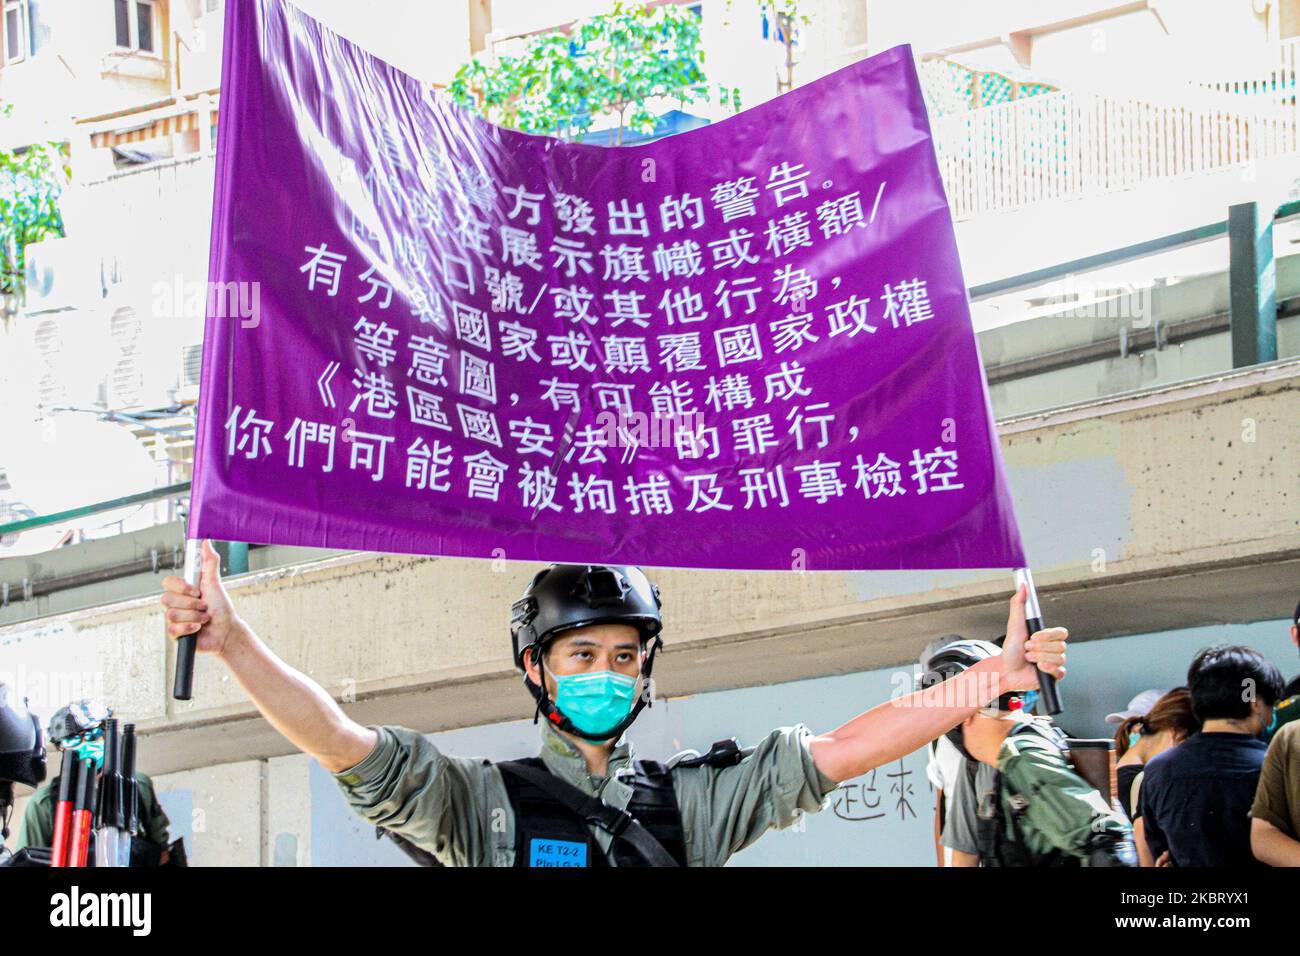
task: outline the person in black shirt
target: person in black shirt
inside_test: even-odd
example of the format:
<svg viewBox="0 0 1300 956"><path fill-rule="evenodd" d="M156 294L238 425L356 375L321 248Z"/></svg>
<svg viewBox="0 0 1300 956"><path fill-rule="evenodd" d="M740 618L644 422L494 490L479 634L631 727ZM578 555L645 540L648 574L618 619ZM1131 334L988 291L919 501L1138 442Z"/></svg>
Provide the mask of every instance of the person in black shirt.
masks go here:
<svg viewBox="0 0 1300 956"><path fill-rule="evenodd" d="M1147 764L1142 785L1141 810L1148 847L1158 866L1163 862L1178 866L1257 866L1250 847L1250 811L1267 748L1260 737L1273 721L1273 710L1283 691L1283 679L1278 669L1255 650L1240 646L1219 646L1200 651L1189 668L1188 681L1194 713L1203 728L1180 745L1156 757Z"/></svg>

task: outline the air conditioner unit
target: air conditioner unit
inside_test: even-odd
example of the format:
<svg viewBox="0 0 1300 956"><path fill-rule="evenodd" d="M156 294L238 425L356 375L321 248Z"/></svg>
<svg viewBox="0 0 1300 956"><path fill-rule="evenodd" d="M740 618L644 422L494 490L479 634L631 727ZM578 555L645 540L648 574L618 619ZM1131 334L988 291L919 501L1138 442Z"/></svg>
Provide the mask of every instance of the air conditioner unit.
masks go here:
<svg viewBox="0 0 1300 956"><path fill-rule="evenodd" d="M145 370L139 356L135 354L124 354L117 358L106 381L105 404L112 409L127 409L140 407L144 402L146 389Z"/></svg>
<svg viewBox="0 0 1300 956"><path fill-rule="evenodd" d="M9 338L0 354L4 366L0 374L8 383L6 410L21 420L36 420L55 407L92 405L97 401L107 343L105 337L96 334L100 322L93 312L74 310L19 315L14 322Z"/></svg>
<svg viewBox="0 0 1300 956"><path fill-rule="evenodd" d="M175 400L177 379L175 363L167 358L174 353L168 347L168 336L160 321L141 314L133 305L122 305L112 311L107 318L107 336L110 343L103 374L102 402L108 409L122 411L170 406Z"/></svg>
<svg viewBox="0 0 1300 956"><path fill-rule="evenodd" d="M28 245L24 249L26 294L24 311L29 315L78 309L93 308L102 297L98 257L87 256L84 244L78 244L72 237L49 237Z"/></svg>

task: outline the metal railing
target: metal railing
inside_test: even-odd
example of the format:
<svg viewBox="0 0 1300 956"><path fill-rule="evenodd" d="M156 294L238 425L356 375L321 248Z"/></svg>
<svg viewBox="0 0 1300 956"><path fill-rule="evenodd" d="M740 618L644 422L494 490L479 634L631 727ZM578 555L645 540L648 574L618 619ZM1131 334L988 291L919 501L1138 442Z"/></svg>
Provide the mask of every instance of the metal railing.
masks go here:
<svg viewBox="0 0 1300 956"><path fill-rule="evenodd" d="M0 537L44 527L65 525L78 519L112 511L140 504L146 504L175 497L187 498L191 488L191 482L186 481L105 501L85 505L59 512L22 519L0 525Z"/></svg>
<svg viewBox="0 0 1300 956"><path fill-rule="evenodd" d="M1056 92L965 112L937 116L932 122L937 157L955 219L963 220L988 213L1004 212L1049 200L1085 198L1132 188L1151 181L1206 174L1300 151L1300 121L1296 93L1298 41L1290 41L1277 49L1275 64L1266 64L1258 78L1222 83L1190 83L1159 96L1081 91Z"/></svg>
<svg viewBox="0 0 1300 956"><path fill-rule="evenodd" d="M1224 80L1204 81L1198 84L1205 89L1236 97L1273 98L1281 105L1289 101L1294 102L1296 95L1297 66L1300 61L1300 37L1282 42L1276 48L1276 54L1272 63L1264 62L1256 75Z"/></svg>

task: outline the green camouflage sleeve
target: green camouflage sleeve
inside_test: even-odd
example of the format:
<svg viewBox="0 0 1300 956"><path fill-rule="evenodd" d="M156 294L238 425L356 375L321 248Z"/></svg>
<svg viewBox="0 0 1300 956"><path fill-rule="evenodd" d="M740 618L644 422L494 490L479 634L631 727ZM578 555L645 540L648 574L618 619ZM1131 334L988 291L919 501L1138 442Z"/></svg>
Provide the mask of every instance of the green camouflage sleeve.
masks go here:
<svg viewBox="0 0 1300 956"><path fill-rule="evenodd" d="M722 866L731 855L748 846L769 829L787 828L801 819L802 812L816 812L824 807L827 795L837 787L816 768L809 746L812 734L804 725L774 730L735 766L720 768L701 766L674 771L674 784L688 842L688 861L691 865Z"/></svg>
<svg viewBox="0 0 1300 956"><path fill-rule="evenodd" d="M444 865L464 866L492 865L496 845L510 838L503 832L507 825L513 826L507 798L498 772L485 760L449 757L419 733L405 728L383 726L374 728L380 736L373 750L357 765L334 775L349 806L368 822L397 833L438 857ZM484 831L499 821L502 833Z"/></svg>
<svg viewBox="0 0 1300 956"><path fill-rule="evenodd" d="M169 819L158 800L150 778L142 773L137 773L136 778L139 789L140 813L145 834L151 841L164 847L169 846Z"/></svg>
<svg viewBox="0 0 1300 956"><path fill-rule="evenodd" d="M1131 837L1131 827L1119 812L1107 807L1101 794L1078 775L1061 752L1043 741L1030 736L1011 736L1005 741L999 759L999 769L1008 792L1022 795L1028 804L1021 824L1035 833L1043 845L1032 849L1043 850L1053 847L1085 861L1089 858L1088 850L1096 834L1107 831Z"/></svg>
<svg viewBox="0 0 1300 956"><path fill-rule="evenodd" d="M51 785L47 783L39 788L27 802L16 840L16 850L28 847L50 847L53 841L53 814L55 798Z"/></svg>

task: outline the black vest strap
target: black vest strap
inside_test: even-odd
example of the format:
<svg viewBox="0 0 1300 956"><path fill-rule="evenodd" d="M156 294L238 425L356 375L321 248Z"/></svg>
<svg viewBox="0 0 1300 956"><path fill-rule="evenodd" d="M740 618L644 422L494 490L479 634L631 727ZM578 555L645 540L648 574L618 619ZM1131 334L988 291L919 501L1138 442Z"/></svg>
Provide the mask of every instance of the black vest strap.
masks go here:
<svg viewBox="0 0 1300 956"><path fill-rule="evenodd" d="M600 827L613 836L612 850L617 866L685 866L684 836L669 771L661 765L642 761L634 766L633 794L626 811L611 807L551 774L539 758L498 763L516 818L516 866L602 866L608 864L589 827Z"/></svg>
<svg viewBox="0 0 1300 956"><path fill-rule="evenodd" d="M671 769L663 764L648 760L634 762L635 775L632 784L633 793L628 805L628 811L658 842L671 856L673 863L664 865L686 866L685 834L676 798ZM613 848L617 865L621 867L646 866L624 841L616 841Z"/></svg>

